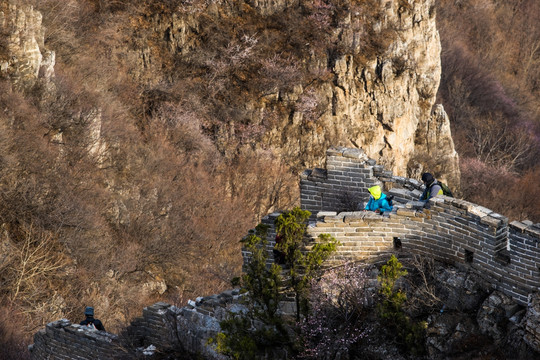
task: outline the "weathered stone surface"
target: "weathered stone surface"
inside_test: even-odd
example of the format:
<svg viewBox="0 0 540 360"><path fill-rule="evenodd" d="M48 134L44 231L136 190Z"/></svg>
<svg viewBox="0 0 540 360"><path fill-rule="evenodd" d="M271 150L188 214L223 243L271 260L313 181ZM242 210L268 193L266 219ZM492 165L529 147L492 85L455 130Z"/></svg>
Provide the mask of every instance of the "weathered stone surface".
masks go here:
<svg viewBox="0 0 540 360"><path fill-rule="evenodd" d="M443 312L439 314L431 315L428 319L428 326L426 343L430 359L443 359L450 354L462 352L467 349L467 341L472 337L479 335L478 327L474 324L473 320L464 313L457 313Z"/></svg>
<svg viewBox="0 0 540 360"><path fill-rule="evenodd" d="M326 150L332 145L361 147L365 153L353 155L374 159L401 176L418 177L422 169L410 162L415 155L430 157L442 156L444 166L436 169L443 179L457 187L459 183L458 157L453 145L448 118L441 105L434 106L441 73L440 54L441 48L434 10L434 0L416 1L403 8L399 0L380 2L380 21L368 24L376 34L386 28L399 29L399 35L394 38L382 56L373 55L361 61L351 53L344 53L335 58L323 51L307 60L305 64L311 73L330 72L332 79L311 83L308 89L299 84L292 85L290 91L277 91L261 99L251 100L244 106L250 124L261 125L269 108L293 105L308 96L317 100L319 116L308 121L308 114L295 105L291 111L279 116L265 133L261 143L256 146L277 148L288 162L297 165L322 166ZM172 14L155 14L149 20L147 37L166 40L164 47L172 57L189 56L200 41L200 26L198 17L189 11ZM159 57L164 55L151 51L148 41L140 41L132 46L116 50L131 64L135 64L133 74L143 83L156 84L165 81L162 66L167 60ZM245 2L264 17L297 5L297 0L251 0ZM344 48L353 48L359 35L350 24L361 21L362 14L350 13L343 25L334 29ZM238 10L234 5L229 7L216 1L210 8L221 17ZM235 132L233 123L230 129L224 129L223 133ZM282 136L285 131L290 136Z"/></svg>
<svg viewBox="0 0 540 360"><path fill-rule="evenodd" d="M0 66L1 72L8 76L12 80L13 86L20 89L30 87L36 82L39 76L45 79L51 78L54 74L54 68L55 57L54 52L44 50L44 30L42 27L42 15L31 6L27 5L17 5L3 0L0 4L0 31L4 37L7 33L6 45L4 51L0 52Z"/></svg>
<svg viewBox="0 0 540 360"><path fill-rule="evenodd" d="M499 341L505 337L508 332L507 326L509 319L517 313L522 308L517 304L508 296L496 291L491 294L483 303L477 315L477 320L481 332L488 335L496 341Z"/></svg>
<svg viewBox="0 0 540 360"><path fill-rule="evenodd" d="M524 338L526 342L537 351L540 351L540 294L536 293L531 295L529 305L525 317L525 321L526 333Z"/></svg>
<svg viewBox="0 0 540 360"><path fill-rule="evenodd" d="M437 270L436 278L436 282L440 287L438 290L441 295L441 299L444 307L449 310L469 311L478 308L479 304L483 301L487 294L485 289L489 287L478 276L473 273L468 273L460 271L454 268L441 268Z"/></svg>

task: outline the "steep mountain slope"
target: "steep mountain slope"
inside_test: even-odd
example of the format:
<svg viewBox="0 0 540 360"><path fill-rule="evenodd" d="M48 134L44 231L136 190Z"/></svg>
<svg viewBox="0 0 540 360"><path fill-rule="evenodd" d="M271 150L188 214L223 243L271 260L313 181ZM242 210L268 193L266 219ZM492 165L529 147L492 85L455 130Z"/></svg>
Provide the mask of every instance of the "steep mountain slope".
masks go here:
<svg viewBox="0 0 540 360"><path fill-rule="evenodd" d="M459 185L459 170L448 123L443 110L433 111L440 75L440 41L435 25L434 1L413 2L391 1L381 4L377 1L347 2L276 1L272 2L220 2L195 10L181 7L170 13L139 14L138 21L143 25L132 30L124 29L129 46L119 52L127 58L126 63L136 77L153 87L151 91L165 91L167 99L173 98L203 117L205 129L213 134L220 149L226 152L241 147L276 149L295 170L322 163L324 151L331 145L359 146L365 149L370 156L384 163L401 175L416 174L418 161L425 164L432 158L437 158L435 172ZM186 101L186 90L203 101Z"/></svg>
<svg viewBox="0 0 540 360"><path fill-rule="evenodd" d="M297 203L297 170L320 165L329 145L357 146L398 174L416 176L426 167L457 186L459 182L458 162L443 107L433 107L440 77L440 50L433 1L289 1L146 1L141 3L89 1L4 1L0 2L2 38L0 45L2 131L0 220L2 225L0 275L2 288L0 304L14 314L24 314L25 331L62 316L76 320L85 304L94 304L109 330L119 329L132 317L129 310L162 298L181 305L191 294L203 295L223 290L240 270L239 238L265 213ZM32 258L19 257L31 248ZM37 273L27 273L29 263Z"/></svg>
<svg viewBox="0 0 540 360"><path fill-rule="evenodd" d="M540 2L533 0L499 2L494 0L476 1L441 0L437 2L438 23L443 49L441 55L443 68L439 97L450 117L454 139L461 159L462 195L469 200L495 210L513 219L529 219L534 222L540 221L540 207L537 200L540 195L540 183L536 180L540 171L538 159L540 152L540 21Z"/></svg>

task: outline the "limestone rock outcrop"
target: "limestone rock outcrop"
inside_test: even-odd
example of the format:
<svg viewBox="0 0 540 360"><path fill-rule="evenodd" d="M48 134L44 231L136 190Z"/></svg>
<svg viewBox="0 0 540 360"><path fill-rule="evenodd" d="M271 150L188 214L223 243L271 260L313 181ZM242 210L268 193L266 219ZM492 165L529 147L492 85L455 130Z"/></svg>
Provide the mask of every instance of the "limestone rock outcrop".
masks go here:
<svg viewBox="0 0 540 360"><path fill-rule="evenodd" d="M290 84L288 90L278 89L262 98L253 99L246 97L243 106L248 126L265 129L258 141L248 146L276 149L292 167L300 170L305 167L322 166L326 149L333 144L364 149L369 156L393 171L397 175L418 178L421 172L428 170L459 188L458 156L454 148L448 118L441 104L434 106L441 73L440 53L441 49L433 0L411 1L374 1L380 7L377 19L370 19L367 23L360 13L351 11L334 29L337 46L350 50L336 53L330 50L311 52L311 58L304 59L304 72L328 74L320 82ZM201 43L201 22L206 20L199 15L200 9L182 5L174 13L154 13L145 17L146 25L125 30L126 46L120 44L112 49L119 61L125 61L133 69L132 73L136 80L150 87L169 82L171 75L162 70L179 59L192 56ZM30 6L13 5L4 0L0 5L0 28L6 35L0 57L1 72L7 75L18 88L28 88L39 79L49 79L54 76L55 52L45 49L41 14ZM298 0L244 0L233 5L220 2L208 2L204 15L225 19L247 7L263 17L275 15L299 4ZM225 148L239 125L230 121L223 123L214 138ZM369 36L383 37L385 48L375 53L363 53L358 44ZM90 136L93 145L91 151L101 157L101 145L93 130ZM286 109L270 122L266 117L269 111L278 108ZM316 107L316 114L309 113Z"/></svg>
<svg viewBox="0 0 540 360"><path fill-rule="evenodd" d="M55 55L54 51L47 50L44 45L44 30L42 26L42 15L31 6L27 5L18 6L6 1L0 2L0 30L2 38L0 45L0 72L5 76L9 77L16 88L27 88L34 84L38 78L45 79L49 79L54 75Z"/></svg>
<svg viewBox="0 0 540 360"><path fill-rule="evenodd" d="M260 142L250 146L280 149L280 153L299 170L304 167L322 166L325 152L330 145L339 145L364 149L369 156L401 176L418 177L420 172L429 170L458 187L459 179L458 157L453 145L448 118L441 104L435 106L441 71L440 53L441 49L433 0L416 1L379 1L379 18L369 23L370 28L359 30L354 25L362 22L362 14L350 12L345 21L334 29L339 46L353 50L334 54L330 49L312 53L312 57L304 60L310 73L328 72L328 77L324 81L291 85L288 91L277 90L261 99L252 100L246 97L245 112L251 126L266 126L265 132ZM138 64L134 73L142 81L152 84L167 80L163 74L158 74L167 60L152 48L156 43L147 39L165 39L167 50L174 59L189 56L201 41L199 31L202 20L192 12L185 11L166 15L158 13L147 19L152 33L136 32L139 38L132 50L126 49L127 58ZM250 7L264 17L298 5L298 0L247 1L239 6ZM380 54L354 54L355 46L367 36L366 32L379 35L391 42ZM216 2L211 5L213 16L226 18L236 11ZM272 125L267 127L266 111L280 106L289 110L271 121ZM221 141L227 142L226 135L235 132L234 124L227 123L220 132ZM307 114L312 107L317 107L317 115ZM311 108L302 105L307 101L313 102ZM387 33L382 33L386 29L396 29Z"/></svg>

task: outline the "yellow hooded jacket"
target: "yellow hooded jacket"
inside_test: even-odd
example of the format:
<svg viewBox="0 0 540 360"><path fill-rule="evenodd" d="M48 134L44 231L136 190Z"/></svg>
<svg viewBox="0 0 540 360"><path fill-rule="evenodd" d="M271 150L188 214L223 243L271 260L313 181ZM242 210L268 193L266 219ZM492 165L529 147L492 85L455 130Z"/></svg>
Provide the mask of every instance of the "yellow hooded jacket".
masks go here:
<svg viewBox="0 0 540 360"><path fill-rule="evenodd" d="M392 206L389 204L385 194L381 190L380 186L377 185L369 188L368 189L371 195L369 200L365 207L365 210L373 211L380 210L382 214L382 212L387 212L392 211Z"/></svg>

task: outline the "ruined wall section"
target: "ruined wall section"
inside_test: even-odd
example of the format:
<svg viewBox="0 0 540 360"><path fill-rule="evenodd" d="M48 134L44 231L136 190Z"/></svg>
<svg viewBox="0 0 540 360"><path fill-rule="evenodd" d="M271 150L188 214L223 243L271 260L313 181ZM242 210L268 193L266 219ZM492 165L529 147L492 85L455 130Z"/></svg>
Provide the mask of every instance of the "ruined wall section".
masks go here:
<svg viewBox="0 0 540 360"><path fill-rule="evenodd" d="M59 359L114 359L119 358L123 354L118 336L102 331L91 330L83 326L76 324L72 324L68 319L62 319L48 324L34 335L34 344L29 347L31 355L31 359L36 360Z"/></svg>
<svg viewBox="0 0 540 360"><path fill-rule="evenodd" d="M179 355L186 356L186 354L197 355L205 359L223 360L229 358L215 352L215 348L207 343L209 339L216 336L221 329L219 323L231 312L245 311L245 307L241 303L241 296L237 290L229 290L219 294L190 300L188 305L181 308L161 302L145 307L141 317L135 319L122 335L111 334L103 331L91 330L84 326L73 324L67 319L59 320L48 324L34 335L34 344L30 345L30 358L34 360L57 359L75 359L79 360L102 359L128 359L151 358L155 353L170 354L172 359Z"/></svg>

